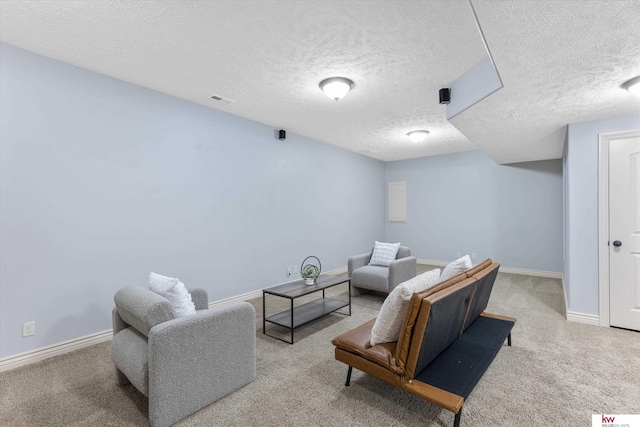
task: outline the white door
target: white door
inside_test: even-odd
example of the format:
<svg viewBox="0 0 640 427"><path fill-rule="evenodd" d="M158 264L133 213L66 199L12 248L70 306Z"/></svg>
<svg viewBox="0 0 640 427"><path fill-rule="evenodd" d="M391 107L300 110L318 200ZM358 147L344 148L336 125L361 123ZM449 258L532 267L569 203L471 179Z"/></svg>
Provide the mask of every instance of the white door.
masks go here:
<svg viewBox="0 0 640 427"><path fill-rule="evenodd" d="M610 325L640 331L640 137L612 140L609 145L609 222L610 304Z"/></svg>

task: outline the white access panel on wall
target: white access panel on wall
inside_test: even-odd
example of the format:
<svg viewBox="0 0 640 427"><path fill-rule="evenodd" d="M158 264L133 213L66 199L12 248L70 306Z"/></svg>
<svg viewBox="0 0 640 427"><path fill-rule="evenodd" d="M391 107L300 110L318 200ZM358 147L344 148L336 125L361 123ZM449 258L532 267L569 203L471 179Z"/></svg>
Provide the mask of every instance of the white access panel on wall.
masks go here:
<svg viewBox="0 0 640 427"><path fill-rule="evenodd" d="M407 222L406 195L406 182L388 182L388 222Z"/></svg>

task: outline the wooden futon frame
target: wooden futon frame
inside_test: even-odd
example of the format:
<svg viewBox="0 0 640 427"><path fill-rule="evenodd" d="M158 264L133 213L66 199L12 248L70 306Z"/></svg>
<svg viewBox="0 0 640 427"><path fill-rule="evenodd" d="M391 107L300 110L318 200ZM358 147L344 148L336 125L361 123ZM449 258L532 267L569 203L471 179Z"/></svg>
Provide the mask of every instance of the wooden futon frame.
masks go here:
<svg viewBox="0 0 640 427"><path fill-rule="evenodd" d="M353 367L450 411L455 414L454 427L459 427L462 406L503 345L505 339L511 346L511 331L517 319L484 312L486 307L500 266L489 259L475 267L429 289L412 295L398 342L370 345L369 341L374 319L335 338L332 342L336 347L335 358L349 365L346 383L348 387Z"/></svg>

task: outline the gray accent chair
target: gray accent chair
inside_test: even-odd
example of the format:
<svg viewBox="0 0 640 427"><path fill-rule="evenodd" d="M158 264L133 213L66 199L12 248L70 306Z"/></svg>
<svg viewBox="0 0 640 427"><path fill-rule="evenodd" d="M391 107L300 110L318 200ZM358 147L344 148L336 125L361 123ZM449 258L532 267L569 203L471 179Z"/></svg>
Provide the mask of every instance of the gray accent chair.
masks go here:
<svg viewBox="0 0 640 427"><path fill-rule="evenodd" d="M368 265L370 261L373 251L364 254L353 256L348 259L348 273L351 280L351 295L356 296L371 290L379 291L389 293L399 284L416 276L416 267L417 261L415 257L411 256L411 251L408 247L400 246L395 260L390 263L389 267L377 266L372 266Z"/></svg>
<svg viewBox="0 0 640 427"><path fill-rule="evenodd" d="M145 288L130 286L121 289L114 295L112 355L115 366L117 385L122 386L130 383L149 399L149 418L153 427L169 426L205 407L224 396L253 381L256 373L255 308L247 302L232 303L209 310L207 292L199 288L190 290L197 312L192 315L177 318L172 304L163 297Z"/></svg>

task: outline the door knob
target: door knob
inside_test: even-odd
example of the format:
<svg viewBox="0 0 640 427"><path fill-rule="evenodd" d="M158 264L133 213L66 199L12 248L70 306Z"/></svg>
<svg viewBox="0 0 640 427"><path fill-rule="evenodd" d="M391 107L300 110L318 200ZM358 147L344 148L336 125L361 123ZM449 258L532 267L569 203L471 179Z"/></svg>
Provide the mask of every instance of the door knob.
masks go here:
<svg viewBox="0 0 640 427"><path fill-rule="evenodd" d="M613 242L613 246L618 247L622 246L622 242L618 240L617 240Z"/></svg>

